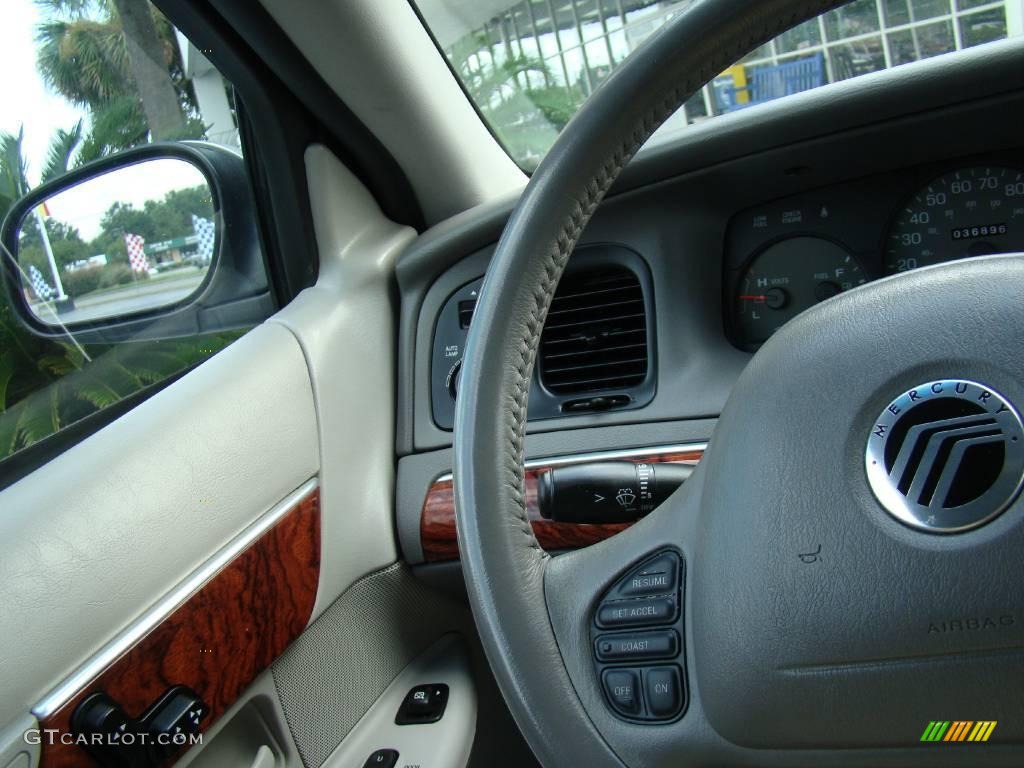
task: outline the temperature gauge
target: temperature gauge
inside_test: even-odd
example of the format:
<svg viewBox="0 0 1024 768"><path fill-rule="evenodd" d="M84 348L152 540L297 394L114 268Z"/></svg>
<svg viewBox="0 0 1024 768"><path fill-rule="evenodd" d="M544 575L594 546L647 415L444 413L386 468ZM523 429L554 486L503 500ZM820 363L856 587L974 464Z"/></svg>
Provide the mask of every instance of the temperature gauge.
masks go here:
<svg viewBox="0 0 1024 768"><path fill-rule="evenodd" d="M749 348L758 346L783 325L805 309L867 281L860 267L852 256L835 243L819 237L792 237L771 245L752 260L739 280L733 300L735 326L740 344Z"/></svg>

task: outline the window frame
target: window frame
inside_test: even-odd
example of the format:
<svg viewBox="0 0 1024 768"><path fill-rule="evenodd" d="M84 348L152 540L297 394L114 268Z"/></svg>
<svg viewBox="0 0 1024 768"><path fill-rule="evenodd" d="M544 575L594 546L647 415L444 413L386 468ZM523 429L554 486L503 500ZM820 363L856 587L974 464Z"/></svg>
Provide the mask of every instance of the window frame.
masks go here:
<svg viewBox="0 0 1024 768"><path fill-rule="evenodd" d="M369 189L387 216L420 232L426 228L422 211L406 176L392 156L326 84L262 7L242 0L150 0L177 29L199 48L234 90L237 124L248 177L249 204L253 206L271 293L278 308L285 306L300 292L317 281L319 261L304 161L306 147L320 142L335 152ZM136 392L0 460L0 490L44 466L54 458L122 416L196 367L201 361Z"/></svg>

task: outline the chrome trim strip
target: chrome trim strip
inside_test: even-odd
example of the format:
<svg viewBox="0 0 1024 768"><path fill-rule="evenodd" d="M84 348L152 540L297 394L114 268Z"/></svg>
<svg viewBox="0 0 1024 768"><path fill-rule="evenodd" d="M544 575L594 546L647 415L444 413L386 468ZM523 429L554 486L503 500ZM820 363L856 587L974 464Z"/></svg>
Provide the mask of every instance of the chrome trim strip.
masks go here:
<svg viewBox="0 0 1024 768"><path fill-rule="evenodd" d="M640 456L658 456L666 454L707 450L708 442L661 446L650 448L639 448L611 450L533 459L528 460L524 463L525 469L534 469L540 467L554 467L601 461L608 461L634 458ZM442 482L452 480L454 476L449 472L437 478L434 482ZM683 463L695 465L698 461L688 461Z"/></svg>
<svg viewBox="0 0 1024 768"><path fill-rule="evenodd" d="M319 486L318 479L313 477L261 516L226 546L204 563L176 587L145 612L52 690L31 711L40 721L48 718L62 707L95 678L102 673L146 635L154 629L201 587L279 521L304 498Z"/></svg>

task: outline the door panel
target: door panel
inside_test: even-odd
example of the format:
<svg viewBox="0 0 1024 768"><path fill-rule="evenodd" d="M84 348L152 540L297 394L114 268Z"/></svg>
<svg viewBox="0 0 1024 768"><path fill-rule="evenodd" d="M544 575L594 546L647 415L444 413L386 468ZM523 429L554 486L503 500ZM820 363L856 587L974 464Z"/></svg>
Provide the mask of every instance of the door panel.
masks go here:
<svg viewBox="0 0 1024 768"><path fill-rule="evenodd" d="M360 577L393 563L399 557L394 531L395 441L395 356L397 307L394 292L394 260L415 236L415 231L388 220L361 182L323 145L314 145L306 149L305 161L320 261L318 281L270 320L292 330L305 353L316 400L322 465L321 492L323 551L320 588L313 616L318 616Z"/></svg>
<svg viewBox="0 0 1024 768"><path fill-rule="evenodd" d="M219 557L196 573L194 580L200 582L209 570L216 572L193 592L187 582L180 591L192 591L176 609L161 617L160 605L144 616L146 634L93 678L74 685L74 695L50 716L50 696L37 709L42 728L71 732L71 718L77 706L94 691L101 690L119 704L129 716L137 718L173 686L185 685L202 700L201 730L216 721L307 626L312 610L319 575L320 541L319 493L315 481L309 481L245 532L241 541L226 552L228 557L241 550L223 566ZM73 744L43 742L42 759L47 768L71 767L86 764L81 749ZM58 688L57 701L64 691Z"/></svg>
<svg viewBox="0 0 1024 768"><path fill-rule="evenodd" d="M34 710L44 726L65 729L76 701L102 688L135 717L171 684L193 687L212 708L202 728L211 737L186 755L186 763L248 768L269 747L277 767L299 765L301 751L318 766L343 740L372 738L356 725L404 667L445 632L474 637L469 612L413 580L398 560L394 526L395 318L393 260L416 234L386 219L360 182L323 146L308 148L306 166L320 258L319 280L269 320L131 412L0 494L0 677L7 685L0 702L0 726ZM525 750L487 673L480 647L471 643L475 675L489 681L475 698L490 731L473 747L485 757ZM475 725L468 712L447 727L454 766L464 763ZM42 766L91 765L80 746L50 748L44 740Z"/></svg>
<svg viewBox="0 0 1024 768"><path fill-rule="evenodd" d="M0 703L0 724L35 708L42 698L267 511L319 472L319 454L312 390L303 355L293 335L279 326L266 323L113 423L0 493L0 678L5 684Z"/></svg>

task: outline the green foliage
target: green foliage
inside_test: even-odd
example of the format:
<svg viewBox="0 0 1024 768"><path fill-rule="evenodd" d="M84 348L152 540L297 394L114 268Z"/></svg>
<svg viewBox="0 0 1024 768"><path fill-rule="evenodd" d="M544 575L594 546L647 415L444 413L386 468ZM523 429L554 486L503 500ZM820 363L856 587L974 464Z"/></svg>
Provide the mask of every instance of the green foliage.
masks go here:
<svg viewBox="0 0 1024 768"><path fill-rule="evenodd" d="M581 86L559 84L547 64L537 57L509 54L498 64L490 51L487 39L481 33L465 36L454 45L449 57L474 102L509 153L519 164L529 169L535 167L556 137L585 99Z"/></svg>
<svg viewBox="0 0 1024 768"><path fill-rule="evenodd" d="M134 90L129 76L126 41L119 26L109 20L97 21L86 18L65 19L58 18L45 21L36 30L37 56L37 67L46 85L78 106L87 107L104 103Z"/></svg>
<svg viewBox="0 0 1024 768"><path fill-rule="evenodd" d="M27 164L22 153L23 129L19 129L18 134L0 133L0 210L4 215L12 207L14 203L29 191L29 185L27 179Z"/></svg>
<svg viewBox="0 0 1024 768"><path fill-rule="evenodd" d="M0 385L0 461L18 451L97 411L110 406L148 386L157 383L198 363L227 346L246 331L241 330L170 341L132 342L106 347L91 346L83 352L72 344L50 342L50 350L38 350L32 365L17 366L13 361L17 354L7 346L12 329L9 308L0 308ZM13 333L24 333L18 328L13 328Z"/></svg>
<svg viewBox="0 0 1024 768"><path fill-rule="evenodd" d="M142 107L147 94L140 93L131 71L126 37L114 4L108 0L36 0L46 17L36 30L37 68L47 86L71 102L88 110L91 118L88 134L78 136L81 142L76 162L80 165L109 154L148 142L150 131ZM169 140L197 139L205 137L205 128L198 116L196 99L191 82L185 76L173 27L165 17L146 0L135 0L152 13L167 76L178 98L184 119L182 131L163 137Z"/></svg>
<svg viewBox="0 0 1024 768"><path fill-rule="evenodd" d="M92 125L90 132L84 139L78 153L77 164L82 165L107 155L142 144L147 143L149 130L139 102L135 97L122 95L107 101L93 105L91 109Z"/></svg>
<svg viewBox="0 0 1024 768"><path fill-rule="evenodd" d="M83 133L83 122L81 118L70 130L58 129L51 139L46 160L41 178L42 183L56 179L67 173L70 167L72 154L82 139Z"/></svg>
<svg viewBox="0 0 1024 768"><path fill-rule="evenodd" d="M74 299L99 289L104 269L100 267L92 267L62 274L62 283L66 293Z"/></svg>
<svg viewBox="0 0 1024 768"><path fill-rule="evenodd" d="M70 335L60 341L27 332L8 303L0 298L0 461L92 414L196 364L233 342L248 329L172 340L81 346ZM47 18L37 29L37 67L47 86L88 111L88 119L53 135L41 176L43 181L59 178L71 167L148 141L149 131L142 107L143 99L130 74L125 37L112 0L35 0ZM47 235L67 293L76 296L148 278L145 274L133 274L128 264L123 235L129 230L151 241L174 238L192 232L191 213L212 218L209 189L201 187L172 193L137 210L126 204L108 209L101 234L86 244L77 229L53 218L46 218ZM187 118L180 138L202 138L206 132L197 112L194 91L183 70L174 31L165 17L146 3L153 14L168 74ZM30 189L22 146L23 132L15 134L0 133L0 220ZM24 221L18 250L20 267L36 266L49 281L50 271L34 215ZM108 266L68 272L63 266L100 253L108 255Z"/></svg>
<svg viewBox="0 0 1024 768"><path fill-rule="evenodd" d="M99 286L101 290L118 286L130 284L149 279L149 274L145 272L134 272L127 263L109 265L101 270Z"/></svg>

